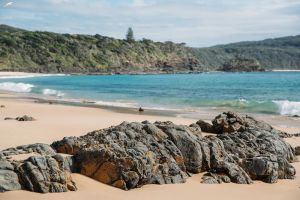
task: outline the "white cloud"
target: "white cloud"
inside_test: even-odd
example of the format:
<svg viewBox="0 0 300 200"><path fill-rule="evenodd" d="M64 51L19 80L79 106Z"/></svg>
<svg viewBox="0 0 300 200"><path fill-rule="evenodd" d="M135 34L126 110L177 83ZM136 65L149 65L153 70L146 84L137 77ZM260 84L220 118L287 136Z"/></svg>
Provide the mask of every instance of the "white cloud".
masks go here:
<svg viewBox="0 0 300 200"><path fill-rule="evenodd" d="M132 5L136 7L145 6L146 4L144 0L133 0L133 1Z"/></svg>
<svg viewBox="0 0 300 200"><path fill-rule="evenodd" d="M58 4L65 3L69 3L72 1L68 0L49 0L50 3Z"/></svg>
<svg viewBox="0 0 300 200"><path fill-rule="evenodd" d="M162 1L154 0L42 0L15 0L16 3L13 10L7 9L5 15L1 9L0 16L0 23L9 23L19 25L24 28L61 32L82 33L94 34L97 33L114 37L122 38L129 26L133 27L137 38L149 38L160 41L171 40L178 42L185 42L193 46L207 46L221 43L225 43L246 40L257 40L272 37L277 37L287 35L300 34L300 0L294 0L186 0L166 0Z"/></svg>
<svg viewBox="0 0 300 200"><path fill-rule="evenodd" d="M15 3L13 2L7 2L7 3L2 6L4 7L8 7L13 5Z"/></svg>

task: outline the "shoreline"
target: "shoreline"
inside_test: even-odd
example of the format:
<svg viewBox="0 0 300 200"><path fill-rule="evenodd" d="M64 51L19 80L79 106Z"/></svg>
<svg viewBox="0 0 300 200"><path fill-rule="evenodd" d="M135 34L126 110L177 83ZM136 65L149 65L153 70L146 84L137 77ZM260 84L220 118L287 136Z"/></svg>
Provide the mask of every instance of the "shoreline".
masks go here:
<svg viewBox="0 0 300 200"><path fill-rule="evenodd" d="M209 71L184 71L164 72L159 71L155 72L126 72L116 73L112 72L100 73L71 73L73 72L67 73L53 73L51 72L47 73L27 72L20 72L4 71L0 71L0 78L3 77L8 77L6 78L12 77L33 76L37 76L58 75L162 75L183 74L187 74L216 73L257 73L262 72L260 73L271 72L300 72L300 70L295 69L273 69L264 71L242 72L244 71L230 72L213 70Z"/></svg>
<svg viewBox="0 0 300 200"><path fill-rule="evenodd" d="M215 116L223 112L226 112L230 110L229 108L221 108L198 107L198 110L190 109L163 109L149 108L143 107L145 111L139 112L139 107L126 107L111 105L105 105L97 104L93 101L88 100L84 99L78 99L78 101L68 101L67 99L47 98L40 96L21 95L17 93L11 92L0 92L0 101L4 98L19 100L24 101L31 103L45 105L57 105L69 107L87 108L94 109L104 110L118 114L128 114L142 116L146 116L155 117L159 116L194 120L205 120L209 121ZM258 119L266 121L268 123L275 124L279 127L283 127L290 126L294 128L300 128L300 117L266 113L260 113L248 112L234 111L246 115L254 116ZM9 95L10 97L5 96Z"/></svg>
<svg viewBox="0 0 300 200"><path fill-rule="evenodd" d="M279 69L270 70L273 72L300 72L300 70L283 70Z"/></svg>
<svg viewBox="0 0 300 200"><path fill-rule="evenodd" d="M138 104L134 105L120 104L117 102L103 101L95 99L73 98L68 97L64 98L57 96L49 96L41 94L3 91L0 90L0 95L3 94L3 95L8 94L14 96L15 99L20 99L40 104L50 104L79 107L88 108L102 109L118 113L131 114L135 115L135 114L143 116L160 116L191 119L198 120L196 119L210 120L211 116L215 116L223 112L230 110L244 114L256 116L259 119L266 119L268 123L275 123L279 126L285 126L300 127L300 118L296 115L282 115L276 112L258 112L244 109L244 110L237 107L208 106L188 107L181 106L175 107L155 106L141 106L145 110L142 112L138 112L139 108ZM17 77L22 78L44 76L58 76L62 75L66 76L70 74L47 74L37 73L15 72L0 72L0 81L2 77ZM288 123L284 122L288 121Z"/></svg>

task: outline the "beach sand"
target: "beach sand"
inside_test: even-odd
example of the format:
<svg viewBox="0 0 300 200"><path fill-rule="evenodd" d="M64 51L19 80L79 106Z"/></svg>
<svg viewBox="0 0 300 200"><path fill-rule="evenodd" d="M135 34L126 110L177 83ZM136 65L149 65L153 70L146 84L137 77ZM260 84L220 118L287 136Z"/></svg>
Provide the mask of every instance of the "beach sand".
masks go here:
<svg viewBox="0 0 300 200"><path fill-rule="evenodd" d="M76 136L83 135L91 131L119 124L124 121L141 121L148 120L152 122L168 120L178 124L189 124L195 122L196 119L160 116L143 115L138 113L134 114L119 113L107 110L96 108L79 107L51 104L39 104L32 101L7 94L0 94L0 105L5 105L5 108L0 108L0 149L26 144L35 143L51 143L56 140L59 140L66 136ZM208 198L211 200L217 199L228 200L252 199L293 200L300 200L300 161L292 164L296 169L298 173L295 180L281 180L275 184L268 184L260 182L256 182L251 185L225 184L217 185L206 185L200 183L202 174L195 175L187 180L188 183L172 185L149 185L129 191L124 191L111 187L79 174L73 174L73 178L78 187L79 191L55 194L41 194L24 191L17 191L0 193L0 200L11 200L15 199L30 200L36 200L41 199L50 200L66 200L70 199L74 200L87 199L92 200L97 199L114 200L127 199L133 200L137 199L150 200L170 199L175 200L190 199L204 199ZM298 127L282 126L282 124L296 124L295 120L290 118L283 118L277 119L271 117L265 120L272 122L271 124L292 133L300 132ZM13 117L22 116L26 114L38 119L36 121L28 122L7 121L3 120L6 117ZM290 138L286 140L294 146L300 146L300 138ZM282 121L279 127L276 121Z"/></svg>

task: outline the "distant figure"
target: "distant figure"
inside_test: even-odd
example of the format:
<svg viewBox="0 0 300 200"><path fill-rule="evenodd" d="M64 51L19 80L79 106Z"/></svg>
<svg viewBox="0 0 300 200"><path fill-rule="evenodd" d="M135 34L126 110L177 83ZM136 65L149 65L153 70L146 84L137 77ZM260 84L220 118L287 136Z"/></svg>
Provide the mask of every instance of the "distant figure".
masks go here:
<svg viewBox="0 0 300 200"><path fill-rule="evenodd" d="M139 109L139 112L144 112L144 110L141 106Z"/></svg>

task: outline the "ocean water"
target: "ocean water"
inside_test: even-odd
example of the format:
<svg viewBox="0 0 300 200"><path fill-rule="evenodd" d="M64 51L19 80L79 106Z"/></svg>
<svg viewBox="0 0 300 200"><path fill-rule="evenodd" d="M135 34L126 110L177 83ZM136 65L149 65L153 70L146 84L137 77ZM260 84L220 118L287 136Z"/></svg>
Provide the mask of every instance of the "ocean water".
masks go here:
<svg viewBox="0 0 300 200"><path fill-rule="evenodd" d="M0 90L30 95L36 95L45 98L53 98L62 99L70 101L77 101L88 100L100 105L123 107L140 107L157 109L198 111L203 108L235 110L241 112L260 113L284 115L300 115L300 72L267 72L263 73L212 73L190 74L162 75L109 75L105 76L101 75L55 75L33 76L7 77L0 77Z"/></svg>

